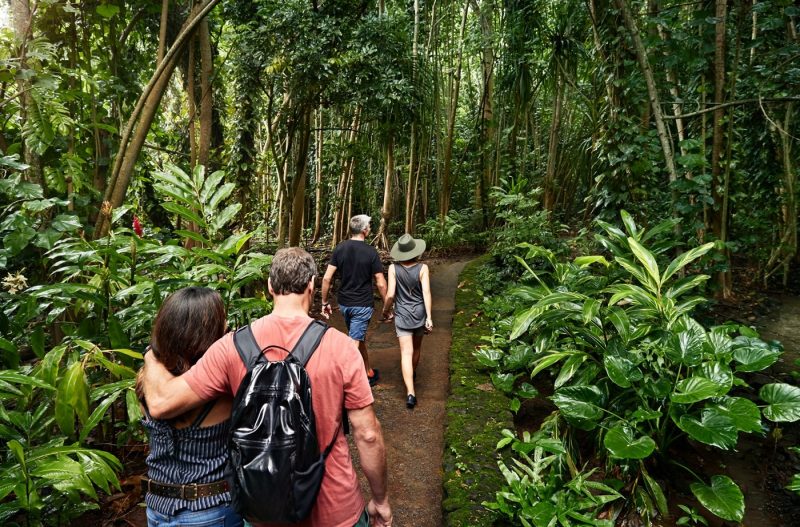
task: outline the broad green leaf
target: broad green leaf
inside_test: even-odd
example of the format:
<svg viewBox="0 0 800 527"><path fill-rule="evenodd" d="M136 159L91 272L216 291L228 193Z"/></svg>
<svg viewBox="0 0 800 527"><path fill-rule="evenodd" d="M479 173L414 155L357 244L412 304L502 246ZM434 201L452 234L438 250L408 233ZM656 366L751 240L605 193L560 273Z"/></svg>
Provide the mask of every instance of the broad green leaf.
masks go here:
<svg viewBox="0 0 800 527"><path fill-rule="evenodd" d="M734 340L733 349L733 359L738 362L737 371L748 372L760 371L772 365L780 358L782 351L778 348L770 347L767 343L756 338L738 337Z"/></svg>
<svg viewBox="0 0 800 527"><path fill-rule="evenodd" d="M508 373L491 373L491 379L494 386L504 392L509 393L513 392L513 387L516 376L512 374Z"/></svg>
<svg viewBox="0 0 800 527"><path fill-rule="evenodd" d="M727 416L732 420L739 431L750 433L760 433L762 430L761 413L757 405L753 402L747 399L738 397L725 397L712 406L708 406L708 408L714 408L719 414Z"/></svg>
<svg viewBox="0 0 800 527"><path fill-rule="evenodd" d="M640 283L646 287L652 292L658 291L658 285L650 276L644 268L640 267L626 257L617 256L614 260L618 263Z"/></svg>
<svg viewBox="0 0 800 527"><path fill-rule="evenodd" d="M195 212L186 207L175 202L162 202L162 207L168 211L178 215L185 220L194 223L199 226L205 226L206 222Z"/></svg>
<svg viewBox="0 0 800 527"><path fill-rule="evenodd" d="M526 514L533 523L533 527L547 527L552 525L556 517L556 509L554 505L546 501L540 501L533 505Z"/></svg>
<svg viewBox="0 0 800 527"><path fill-rule="evenodd" d="M708 408L703 411L699 420L695 417L687 414L682 416L676 423L679 428L685 432L692 438L703 443L715 446L722 449L731 449L736 446L738 435L737 427L732 419L713 408Z"/></svg>
<svg viewBox="0 0 800 527"><path fill-rule="evenodd" d="M214 191L217 190L225 175L224 171L215 171L205 179L200 195L200 198L203 203L208 203Z"/></svg>
<svg viewBox="0 0 800 527"><path fill-rule="evenodd" d="M699 365L702 359L703 346L704 342L704 335L692 330L686 330L674 335L669 339L665 352L668 358L673 361L689 366L694 366Z"/></svg>
<svg viewBox="0 0 800 527"><path fill-rule="evenodd" d="M588 357L586 354L579 354L571 357L565 361L554 383L554 387L558 389L570 380L575 374L579 368Z"/></svg>
<svg viewBox="0 0 800 527"><path fill-rule="evenodd" d="M78 361L72 364L65 373L58 386L56 396L56 411L58 423L64 433L68 435L74 434L74 414L85 424L89 417L88 406L88 388L82 362Z"/></svg>
<svg viewBox="0 0 800 527"><path fill-rule="evenodd" d="M640 369L629 359L616 355L606 354L603 360L604 367L611 381L623 388L629 388L632 382L636 382L642 379L643 375Z"/></svg>
<svg viewBox="0 0 800 527"><path fill-rule="evenodd" d="M615 284L606 288L605 292L613 293L608 302L608 306L614 306L624 299L640 305L657 311L659 308L657 300L654 296L638 286L630 284Z"/></svg>
<svg viewBox="0 0 800 527"><path fill-rule="evenodd" d="M528 399L538 396L538 390L532 385L530 383L524 382L514 392L520 397Z"/></svg>
<svg viewBox="0 0 800 527"><path fill-rule="evenodd" d="M607 319L611 322L622 339L623 343L629 343L631 331L631 324L627 313L622 309L616 306L611 306L607 313Z"/></svg>
<svg viewBox="0 0 800 527"><path fill-rule="evenodd" d="M550 398L561 411L563 415L577 419L593 422L599 421L603 415L603 408L605 401L605 397L602 391L596 386L570 386L559 389Z"/></svg>
<svg viewBox="0 0 800 527"><path fill-rule="evenodd" d="M600 310L601 304L598 300L592 298L588 298L584 303L582 310L583 323L587 324L596 318Z"/></svg>
<svg viewBox="0 0 800 527"><path fill-rule="evenodd" d="M608 267L610 264L606 258L602 256L594 255L590 255L588 256L580 256L576 257L573 261L574 264L582 268L589 266L595 263L599 263L606 267Z"/></svg>
<svg viewBox="0 0 800 527"><path fill-rule="evenodd" d="M661 284L665 283L673 275L691 262L704 255L715 245L712 241L699 247L694 248L681 254L670 263L661 278Z"/></svg>
<svg viewBox="0 0 800 527"><path fill-rule="evenodd" d="M515 316L509 340L514 340L518 338L527 331L535 319L542 313L542 309L534 306Z"/></svg>
<svg viewBox="0 0 800 527"><path fill-rule="evenodd" d="M97 406L81 429L78 442L83 443L88 436L92 431L102 420L107 410L116 400L122 392L116 392L104 400Z"/></svg>
<svg viewBox="0 0 800 527"><path fill-rule="evenodd" d="M122 327L121 323L113 313L108 314L108 324L107 328L111 347L116 348L125 348L129 347L130 343L128 338Z"/></svg>
<svg viewBox="0 0 800 527"><path fill-rule="evenodd" d="M236 187L235 183L227 183L219 187L218 187L211 198L208 202L208 207L212 210L216 210L222 202L224 200L228 198Z"/></svg>
<svg viewBox="0 0 800 527"><path fill-rule="evenodd" d="M718 362L705 362L701 364L699 372L700 376L708 379L716 383L720 388L717 394L719 396L724 395L730 390L733 385L734 377L733 373L727 364Z"/></svg>
<svg viewBox="0 0 800 527"><path fill-rule="evenodd" d="M653 498L659 513L665 517L668 515L668 504L665 496L660 486L648 473L645 469L643 462L641 466L646 485L650 493Z"/></svg>
<svg viewBox="0 0 800 527"><path fill-rule="evenodd" d="M649 277L656 286L658 288L660 288L661 280L659 269L657 263L653 254L644 247L633 237L629 237L628 242L633 253L636 258L644 267Z"/></svg>
<svg viewBox="0 0 800 527"><path fill-rule="evenodd" d="M744 497L740 489L732 479L727 476L721 475L716 475L711 478L711 485L706 485L702 483L694 483L690 485L691 491L701 504L711 512L722 519L737 522L741 522L744 516L745 508Z"/></svg>
<svg viewBox="0 0 800 527"><path fill-rule="evenodd" d="M77 216L70 214L60 214L53 219L51 223L51 227L62 232L70 232L83 228Z"/></svg>
<svg viewBox="0 0 800 527"><path fill-rule="evenodd" d="M242 207L241 203L234 203L229 205L217 215L213 219L210 226L217 232L227 225L238 213Z"/></svg>
<svg viewBox="0 0 800 527"><path fill-rule="evenodd" d="M696 275L684 278L677 281L663 293L668 298L676 299L684 293L695 288L706 281L710 278L708 275Z"/></svg>
<svg viewBox="0 0 800 527"><path fill-rule="evenodd" d="M26 225L17 228L3 238L3 244L8 253L9 256L13 257L20 253L36 235L36 230Z"/></svg>
<svg viewBox="0 0 800 527"><path fill-rule="evenodd" d="M504 353L498 350L490 348L480 348L472 353L481 364L490 368L496 368L499 366L500 362L504 355Z"/></svg>
<svg viewBox="0 0 800 527"><path fill-rule="evenodd" d="M683 404L691 404L716 396L720 389L720 385L713 381L703 377L694 376L682 380L677 383L674 392L669 396L673 402Z"/></svg>
<svg viewBox="0 0 800 527"><path fill-rule="evenodd" d="M631 215L625 210L621 210L620 215L627 232L629 236L633 237L638 238L637 234L639 234L636 224Z"/></svg>
<svg viewBox="0 0 800 527"><path fill-rule="evenodd" d="M608 430L603 440L604 445L609 452L614 457L624 459L644 459L650 456L654 451L656 447L655 441L649 436L643 436L635 437L635 430L628 426L623 424L619 424Z"/></svg>
<svg viewBox="0 0 800 527"><path fill-rule="evenodd" d="M141 407L135 392L133 389L128 389L126 392L126 405L128 416L128 421L131 423L135 423L142 419L143 415L141 409Z"/></svg>
<svg viewBox="0 0 800 527"><path fill-rule="evenodd" d="M0 381L6 382L12 384L18 384L32 386L48 390L54 390L54 387L44 381L32 376L27 375L11 370L0 370Z"/></svg>
<svg viewBox="0 0 800 527"><path fill-rule="evenodd" d="M561 360L571 356L575 354L575 352L559 352L557 353L552 353L537 361L535 366L531 373L531 378L535 377L537 374L553 365Z"/></svg>
<svg viewBox="0 0 800 527"><path fill-rule="evenodd" d="M37 357L41 359L45 356L45 337L44 328L41 326L37 326L30 334L29 342L32 349Z"/></svg>
<svg viewBox="0 0 800 527"><path fill-rule="evenodd" d="M783 383L765 384L761 389L759 393L760 398L768 404L763 410L763 414L766 418L776 422L792 422L800 420L800 388L795 386Z"/></svg>

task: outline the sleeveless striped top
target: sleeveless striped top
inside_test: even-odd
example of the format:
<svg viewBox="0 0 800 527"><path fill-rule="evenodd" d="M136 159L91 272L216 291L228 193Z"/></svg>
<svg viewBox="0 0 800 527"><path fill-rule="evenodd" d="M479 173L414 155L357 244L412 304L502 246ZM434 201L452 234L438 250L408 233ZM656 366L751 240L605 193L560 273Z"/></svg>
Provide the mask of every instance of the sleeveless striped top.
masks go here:
<svg viewBox="0 0 800 527"><path fill-rule="evenodd" d="M208 427L199 426L213 407L216 401L210 401L189 427L178 429L171 425L168 421L152 419L145 405L145 417L142 422L150 437L150 451L146 461L148 468L148 476L152 481L175 484L210 483L224 479L224 473L228 458L228 442L230 427L230 419ZM223 504L229 504L231 500L230 492L225 492L217 495L200 498L196 500L186 500L161 496L148 492L144 502L151 509L163 514L172 515L182 509L193 511L205 510Z"/></svg>
<svg viewBox="0 0 800 527"><path fill-rule="evenodd" d="M422 264L418 263L409 267L398 264L393 264L395 269L396 283L395 318L395 326L401 329L413 330L424 326L426 321L426 313L420 277L420 273L422 269Z"/></svg>

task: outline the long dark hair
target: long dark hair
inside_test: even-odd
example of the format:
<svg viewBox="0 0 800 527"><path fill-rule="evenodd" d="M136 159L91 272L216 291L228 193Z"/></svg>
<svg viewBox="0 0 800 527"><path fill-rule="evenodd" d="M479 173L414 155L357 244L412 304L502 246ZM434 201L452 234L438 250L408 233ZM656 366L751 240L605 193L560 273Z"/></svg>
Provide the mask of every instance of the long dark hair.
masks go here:
<svg viewBox="0 0 800 527"><path fill-rule="evenodd" d="M158 313L154 322L151 338L151 348L157 359L174 375L185 373L206 351L213 343L226 333L226 314L220 294L208 288L193 286L178 290L167 297Z"/></svg>

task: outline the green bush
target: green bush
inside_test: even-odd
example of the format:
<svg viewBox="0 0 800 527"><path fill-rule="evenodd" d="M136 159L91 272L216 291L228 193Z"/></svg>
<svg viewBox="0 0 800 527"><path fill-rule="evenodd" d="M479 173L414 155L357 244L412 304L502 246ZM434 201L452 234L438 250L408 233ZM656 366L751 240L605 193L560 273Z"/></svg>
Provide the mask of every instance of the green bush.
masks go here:
<svg viewBox="0 0 800 527"><path fill-rule="evenodd" d="M620 468L640 515L651 518L668 513L663 491L647 473L648 461L657 457L669 463L668 447L678 439L687 438L721 449L734 449L740 432L763 433L762 417L775 423L800 420L800 388L786 384L768 384L759 389L760 407L746 395L747 385L742 375L765 369L777 361L783 350L778 346L761 341L750 328L730 324L706 329L691 317L695 307L706 301L694 291L709 278L705 275L682 275L688 266L712 249L711 243L687 251L660 266L655 252L644 246L654 233L638 229L627 215L623 214L626 233L608 224L601 239L615 257L611 262L602 256L581 256L568 263L560 262L550 250L526 244L526 258L516 258L527 271L522 284L505 295L518 306L507 333L491 337L494 344L475 352L482 363L497 368L492 377L495 385L523 396L532 391L526 382L545 372L552 376L555 391L551 398L571 430L588 431L597 441L599 457ZM744 512L744 497L735 482L726 476L713 476L710 485L698 480L690 489L702 505L722 519L741 522ZM546 270L534 270L527 261L547 261ZM657 231L670 228L664 224Z"/></svg>

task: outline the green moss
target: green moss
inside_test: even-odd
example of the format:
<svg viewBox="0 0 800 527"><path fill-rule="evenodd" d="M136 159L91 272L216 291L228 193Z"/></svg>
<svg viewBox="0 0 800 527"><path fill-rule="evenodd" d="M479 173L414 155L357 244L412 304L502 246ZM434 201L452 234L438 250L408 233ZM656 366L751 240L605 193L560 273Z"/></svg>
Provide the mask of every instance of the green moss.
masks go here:
<svg viewBox="0 0 800 527"><path fill-rule="evenodd" d="M450 353L450 379L451 391L447 406L443 468L444 497L443 502L444 524L449 527L477 527L494 525L495 514L480 505L483 501L492 501L504 482L497 466L498 456L494 449L501 436L500 430L513 427L513 417L509 409L509 400L503 393L492 389L488 373L472 355L481 337L490 333L489 319L477 313L483 299L477 290L476 274L488 262L489 256L477 259L466 266L458 280L463 286L457 290L455 298L455 312L452 325L453 335Z"/></svg>

